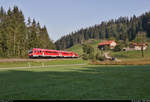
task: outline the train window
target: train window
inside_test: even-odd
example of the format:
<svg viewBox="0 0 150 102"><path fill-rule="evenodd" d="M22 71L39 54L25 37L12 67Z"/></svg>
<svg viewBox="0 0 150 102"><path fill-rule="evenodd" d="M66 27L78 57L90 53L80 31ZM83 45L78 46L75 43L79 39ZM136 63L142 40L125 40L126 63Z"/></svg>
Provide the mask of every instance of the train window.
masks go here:
<svg viewBox="0 0 150 102"><path fill-rule="evenodd" d="M41 51L40 52L41 54Z"/></svg>
<svg viewBox="0 0 150 102"><path fill-rule="evenodd" d="M72 54L70 53L63 53L66 54Z"/></svg>
<svg viewBox="0 0 150 102"><path fill-rule="evenodd" d="M48 51L48 53L56 53L58 52L54 52Z"/></svg>
<svg viewBox="0 0 150 102"><path fill-rule="evenodd" d="M33 52L36 53L36 51Z"/></svg>
<svg viewBox="0 0 150 102"><path fill-rule="evenodd" d="M52 53L58 53L56 52L49 52Z"/></svg>
<svg viewBox="0 0 150 102"><path fill-rule="evenodd" d="M29 54L33 53L32 49L31 51L30 49Z"/></svg>

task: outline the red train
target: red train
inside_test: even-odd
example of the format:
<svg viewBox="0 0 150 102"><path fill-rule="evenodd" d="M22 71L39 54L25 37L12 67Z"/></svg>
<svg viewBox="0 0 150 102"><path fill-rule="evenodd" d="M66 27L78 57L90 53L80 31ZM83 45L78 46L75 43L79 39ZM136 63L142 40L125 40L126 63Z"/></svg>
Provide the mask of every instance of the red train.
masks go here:
<svg viewBox="0 0 150 102"><path fill-rule="evenodd" d="M56 57L54 58L58 57L61 58L66 57L73 58L77 58L78 57L77 53L66 51L54 50L48 49L34 48L28 52L28 54L29 58L33 58L46 57Z"/></svg>

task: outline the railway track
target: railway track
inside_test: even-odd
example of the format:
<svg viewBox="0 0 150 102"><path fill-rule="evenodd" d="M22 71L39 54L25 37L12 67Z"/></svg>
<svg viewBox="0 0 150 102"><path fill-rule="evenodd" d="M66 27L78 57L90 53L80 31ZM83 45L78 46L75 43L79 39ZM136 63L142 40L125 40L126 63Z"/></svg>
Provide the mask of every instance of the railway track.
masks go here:
<svg viewBox="0 0 150 102"><path fill-rule="evenodd" d="M44 61L58 60L70 60L79 59L77 58L36 58L32 59L28 58L3 58L5 59L0 59L0 62L23 62L28 61L26 62L31 61L39 62Z"/></svg>

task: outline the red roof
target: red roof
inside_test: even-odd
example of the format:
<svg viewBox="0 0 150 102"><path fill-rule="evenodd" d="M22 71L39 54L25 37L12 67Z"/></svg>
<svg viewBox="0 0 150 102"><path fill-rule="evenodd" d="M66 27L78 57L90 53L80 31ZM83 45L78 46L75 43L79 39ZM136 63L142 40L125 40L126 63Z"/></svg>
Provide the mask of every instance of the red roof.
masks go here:
<svg viewBox="0 0 150 102"><path fill-rule="evenodd" d="M109 45L113 42L116 42L113 40L109 40L111 41L105 41L102 43L97 44L99 45Z"/></svg>
<svg viewBox="0 0 150 102"><path fill-rule="evenodd" d="M138 43L133 43L130 45L137 46L146 46L147 44L146 43L136 44Z"/></svg>

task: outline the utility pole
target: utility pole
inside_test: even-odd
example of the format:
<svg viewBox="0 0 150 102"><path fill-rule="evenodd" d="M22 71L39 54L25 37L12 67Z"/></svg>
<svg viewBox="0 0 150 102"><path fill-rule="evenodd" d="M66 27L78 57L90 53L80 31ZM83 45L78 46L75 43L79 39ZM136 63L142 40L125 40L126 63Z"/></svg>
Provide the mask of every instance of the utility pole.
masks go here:
<svg viewBox="0 0 150 102"><path fill-rule="evenodd" d="M142 57L144 57L144 50L143 52L144 42L145 34L144 33L140 33L142 34L141 37L142 35L142 40L141 38L142 42L141 50L142 54Z"/></svg>
<svg viewBox="0 0 150 102"><path fill-rule="evenodd" d="M137 33L137 39L136 37L137 41L136 41L139 46L141 46L141 53L143 58L144 56L144 46L146 35L146 33L141 31Z"/></svg>
<svg viewBox="0 0 150 102"><path fill-rule="evenodd" d="M15 33L14 35L14 56L15 54Z"/></svg>

